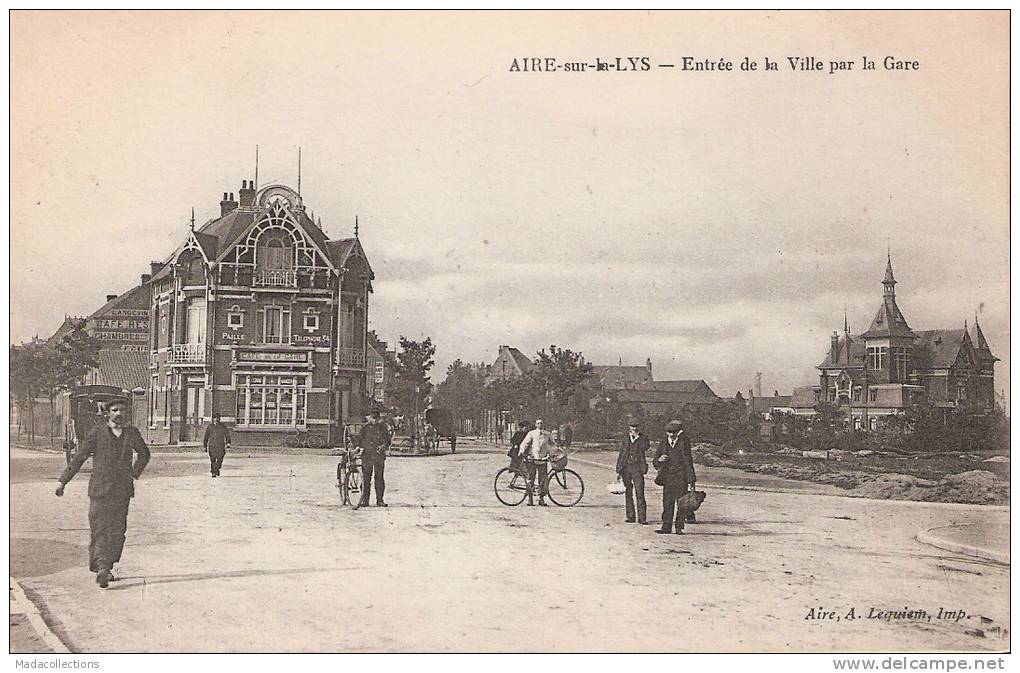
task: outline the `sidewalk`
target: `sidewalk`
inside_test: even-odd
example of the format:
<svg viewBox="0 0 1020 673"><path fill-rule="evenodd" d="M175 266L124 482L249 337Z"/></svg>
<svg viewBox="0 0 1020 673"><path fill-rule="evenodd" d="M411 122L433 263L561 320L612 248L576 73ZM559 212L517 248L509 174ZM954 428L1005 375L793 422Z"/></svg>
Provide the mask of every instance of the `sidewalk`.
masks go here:
<svg viewBox="0 0 1020 673"><path fill-rule="evenodd" d="M959 523L931 528L918 532L915 538L920 542L945 550L977 557L1010 566L1010 525L1006 523L983 522L979 523Z"/></svg>

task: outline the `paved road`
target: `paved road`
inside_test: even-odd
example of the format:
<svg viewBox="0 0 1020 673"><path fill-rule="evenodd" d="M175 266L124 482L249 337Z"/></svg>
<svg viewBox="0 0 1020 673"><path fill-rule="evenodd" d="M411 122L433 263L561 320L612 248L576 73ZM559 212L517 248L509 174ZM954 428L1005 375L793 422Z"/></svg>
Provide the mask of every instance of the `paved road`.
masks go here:
<svg viewBox="0 0 1020 673"><path fill-rule="evenodd" d="M424 458L392 457L387 464L389 508L354 511L339 505L333 483L334 457L228 454L222 478L210 480L203 454L157 454L136 489L120 581L101 591L86 570L87 522L86 474L78 476L61 500L52 495L60 456L11 449L11 571L72 651L787 651L1003 650L1009 648L1008 570L1001 566L940 551L912 539L917 531L948 523L970 524L1007 517L1003 509L858 499L811 494L715 489L688 536L654 536L652 528L623 523L622 501L604 490L612 475L602 468L573 461L590 487L581 505L572 509L500 506L491 492L492 476L506 460L499 449L466 444L458 454ZM867 619L870 611L925 610L933 619ZM936 619L940 608L967 612L961 621ZM650 518L657 520L659 492L650 481ZM701 468L703 482L724 481L727 473ZM840 619L807 619L811 612L835 612Z"/></svg>

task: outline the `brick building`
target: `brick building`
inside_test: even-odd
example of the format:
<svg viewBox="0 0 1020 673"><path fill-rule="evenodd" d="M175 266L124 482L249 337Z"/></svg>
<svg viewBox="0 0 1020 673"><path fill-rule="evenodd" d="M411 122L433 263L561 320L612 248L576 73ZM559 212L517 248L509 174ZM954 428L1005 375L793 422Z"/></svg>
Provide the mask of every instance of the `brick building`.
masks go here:
<svg viewBox="0 0 1020 673"><path fill-rule="evenodd" d="M368 310L374 275L356 232L354 238L330 240L307 214L301 196L288 186L272 185L256 190L253 182L243 181L236 202L231 194L224 194L219 217L193 229L166 261L153 264L151 288L148 399L149 431L161 442L199 441L213 414L218 414L233 428L235 444L282 445L295 430L305 430L335 444L345 421L364 412Z"/></svg>
<svg viewBox="0 0 1020 673"><path fill-rule="evenodd" d="M897 414L916 403L926 401L947 411L965 405L991 411L994 405L994 364L998 359L992 353L976 318L971 331L965 320L962 328L949 328L915 331L908 324L896 301L895 280L889 257L884 279L882 303L868 330L859 336L853 338L844 319L844 334L833 333L826 356L819 365L819 385L810 389L801 388L794 391L793 405L798 413L808 413L813 403L824 402L837 405L856 428L875 429L882 418Z"/></svg>

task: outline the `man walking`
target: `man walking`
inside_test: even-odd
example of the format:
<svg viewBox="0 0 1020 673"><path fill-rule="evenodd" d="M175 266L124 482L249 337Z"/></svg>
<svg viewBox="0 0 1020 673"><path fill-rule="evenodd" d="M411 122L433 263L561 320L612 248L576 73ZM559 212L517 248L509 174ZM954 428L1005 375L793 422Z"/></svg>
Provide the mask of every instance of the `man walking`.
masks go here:
<svg viewBox="0 0 1020 673"><path fill-rule="evenodd" d="M629 430L627 435L622 439L617 462L616 471L625 484L626 516L626 522L631 523L635 522L635 513L637 522L643 525L647 523L646 504L644 489L644 476L647 472L646 453L649 447L649 443L646 437L639 432L639 422L632 417L628 423Z"/></svg>
<svg viewBox="0 0 1020 673"><path fill-rule="evenodd" d="M663 483L663 508L661 528L654 532L661 534L673 533L674 521L674 509L676 509L675 520L675 532L683 535L686 511L676 506L677 501L686 491L695 489L696 479L690 446L690 439L684 432L680 421L674 420L666 424L666 438L660 443L653 461L660 471L659 483Z"/></svg>
<svg viewBox="0 0 1020 673"><path fill-rule="evenodd" d="M537 471L538 480L537 487L539 494L539 506L545 506L546 484L548 476L548 464L550 449L554 444L552 434L543 428L544 420L540 418L535 420L535 428L526 434L521 444L519 456L531 458L528 464L528 481L530 485L528 492L528 505L533 506L533 493L536 489L535 479Z"/></svg>
<svg viewBox="0 0 1020 673"><path fill-rule="evenodd" d="M374 474L375 483L376 505L380 507L388 507L384 500L385 483L384 474L386 451L390 443L390 434L385 425L379 421L380 413L377 409L373 409L370 413L358 436L358 445L362 450L362 493L359 502L353 509L369 506L369 494Z"/></svg>
<svg viewBox="0 0 1020 673"><path fill-rule="evenodd" d="M221 423L221 418L218 414L213 416L212 423L205 432L203 442L204 450L209 453L211 477L219 477L226 450L230 446L231 440L229 429Z"/></svg>
<svg viewBox="0 0 1020 673"><path fill-rule="evenodd" d="M120 560L124 544L129 505L134 493L133 481L139 478L150 458L149 450L137 429L129 425L127 399L116 399L108 404L107 422L94 428L86 437L59 479L60 483L55 492L58 497L63 495L66 484L75 476L89 457L93 456L93 466L88 488L90 503L88 516L91 533L89 549L89 569L96 574L96 583L105 589L113 578L112 567ZM136 452L138 458L131 463Z"/></svg>

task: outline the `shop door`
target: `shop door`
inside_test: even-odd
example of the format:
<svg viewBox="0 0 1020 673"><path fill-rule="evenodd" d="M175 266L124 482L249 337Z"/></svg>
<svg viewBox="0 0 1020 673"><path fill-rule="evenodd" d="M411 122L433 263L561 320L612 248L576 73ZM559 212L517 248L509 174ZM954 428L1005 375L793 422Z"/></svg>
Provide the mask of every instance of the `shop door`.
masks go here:
<svg viewBox="0 0 1020 673"><path fill-rule="evenodd" d="M180 440L184 442L190 442L199 441L205 400L205 393L204 382L200 380L195 381L188 379L182 389L183 396L182 407L184 414L182 420Z"/></svg>

